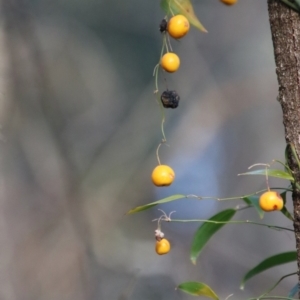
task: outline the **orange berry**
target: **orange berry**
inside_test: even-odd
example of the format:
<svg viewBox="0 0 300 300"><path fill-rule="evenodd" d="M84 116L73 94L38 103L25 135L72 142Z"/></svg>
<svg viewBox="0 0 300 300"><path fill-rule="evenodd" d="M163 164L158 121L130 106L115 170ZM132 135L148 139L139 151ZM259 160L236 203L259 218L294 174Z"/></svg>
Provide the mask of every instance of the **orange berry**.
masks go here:
<svg viewBox="0 0 300 300"><path fill-rule="evenodd" d="M154 185L159 186L169 186L174 181L175 175L173 169L166 165L159 165L153 170L152 175L152 181Z"/></svg>
<svg viewBox="0 0 300 300"><path fill-rule="evenodd" d="M170 250L171 247L169 241L166 239L164 238L159 241L156 241L156 245L155 248L156 252L158 255L162 255L167 254Z"/></svg>
<svg viewBox="0 0 300 300"><path fill-rule="evenodd" d="M166 71L172 73L178 70L178 69L180 65L180 60L178 56L174 53L169 53L171 52L164 54L162 58L161 59L161 67Z"/></svg>
<svg viewBox="0 0 300 300"><path fill-rule="evenodd" d="M176 15L170 19L167 25L167 30L170 36L176 39L179 39L183 37L189 32L190 26L188 19L185 16L181 15Z"/></svg>
<svg viewBox="0 0 300 300"><path fill-rule="evenodd" d="M228 6L236 4L238 0L219 0L226 5L230 5Z"/></svg>
<svg viewBox="0 0 300 300"><path fill-rule="evenodd" d="M279 210L279 211L283 208L284 204L284 202L281 196L278 192L274 191L267 191L260 196L259 201L260 208L266 212L274 211L275 210Z"/></svg>

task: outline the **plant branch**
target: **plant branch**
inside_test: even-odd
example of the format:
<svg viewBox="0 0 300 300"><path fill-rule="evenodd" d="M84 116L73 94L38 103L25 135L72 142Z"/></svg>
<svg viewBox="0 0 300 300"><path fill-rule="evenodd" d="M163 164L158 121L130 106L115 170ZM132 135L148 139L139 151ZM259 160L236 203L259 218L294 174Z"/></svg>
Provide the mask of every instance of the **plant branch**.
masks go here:
<svg viewBox="0 0 300 300"><path fill-rule="evenodd" d="M216 221L204 219L172 219L170 220L166 220L169 222L183 222L181 223L196 222L210 223L217 224L250 224L267 227L272 229L279 230L284 230L294 232L294 230L290 228L283 227L274 225L260 223L248 220L238 221Z"/></svg>

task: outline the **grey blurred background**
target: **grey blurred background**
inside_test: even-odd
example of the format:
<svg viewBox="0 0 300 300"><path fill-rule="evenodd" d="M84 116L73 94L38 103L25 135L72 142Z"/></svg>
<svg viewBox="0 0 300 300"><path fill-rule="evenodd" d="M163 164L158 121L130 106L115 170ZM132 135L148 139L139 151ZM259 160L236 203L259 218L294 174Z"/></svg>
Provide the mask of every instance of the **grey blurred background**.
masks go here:
<svg viewBox="0 0 300 300"><path fill-rule="evenodd" d="M169 255L160 257L154 252L156 223L151 221L161 215L157 208L132 216L124 215L129 209L177 193L224 197L247 194L265 188L264 177L236 177L254 163L269 162L275 158L283 160L285 144L280 105L276 102L277 86L266 0L240 0L234 7L226 7L217 0L194 1L195 11L209 33L204 34L194 29L180 42L172 41L173 49L181 56L181 67L177 73L166 76L169 89L176 89L181 98L178 109L166 111L165 130L169 147L163 146L160 151L161 162L169 165L176 171L176 179L172 186L165 188L154 188L149 177L156 163L155 149L161 140L160 124L161 115L153 93L154 88L153 69L159 58L162 41L158 26L164 15L159 6L159 1L96 1L92 0L52 1L1 0L0 87L1 158L0 187L0 299L7 300L138 300L193 299L174 288L183 281L202 281L211 286L222 299L233 293L232 300L239 300L260 295L285 274L296 270L296 263L272 269L250 280L243 291L239 290L240 279L249 269L268 256L293 249L295 245L293 234L252 225L228 225L215 235L201 255L196 266L189 261L189 253L192 237L199 224L167 223L161 228L173 245ZM239 205L240 201L220 202L212 200L201 201L188 199L159 206L167 212L175 210L174 218L208 218L222 209ZM291 227L291 223L279 213L265 215L263 222ZM295 276L286 280L274 291L285 296L297 281ZM260 221L253 209L238 212L235 218ZM287 186L286 182L270 179L271 186ZM160 81L161 92L166 86L162 75Z"/></svg>

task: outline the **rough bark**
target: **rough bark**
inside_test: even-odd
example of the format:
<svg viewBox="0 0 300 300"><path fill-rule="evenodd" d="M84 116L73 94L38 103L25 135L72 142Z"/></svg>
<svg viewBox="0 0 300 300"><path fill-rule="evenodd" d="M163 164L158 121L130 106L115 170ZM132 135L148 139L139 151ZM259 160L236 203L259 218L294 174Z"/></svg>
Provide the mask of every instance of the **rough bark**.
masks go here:
<svg viewBox="0 0 300 300"><path fill-rule="evenodd" d="M287 144L292 143L295 147L298 157L300 157L300 95L299 91L300 77L300 15L285 5L279 0L268 0L269 16L275 57L277 78L278 78L279 90L278 100L281 105L283 113L283 122L285 129L285 137ZM300 283L300 196L300 192L294 186L292 195L294 208L294 224L296 243L296 247L298 255L298 275ZM293 156L290 154L288 163L295 176L297 183L300 184L300 175L299 168Z"/></svg>

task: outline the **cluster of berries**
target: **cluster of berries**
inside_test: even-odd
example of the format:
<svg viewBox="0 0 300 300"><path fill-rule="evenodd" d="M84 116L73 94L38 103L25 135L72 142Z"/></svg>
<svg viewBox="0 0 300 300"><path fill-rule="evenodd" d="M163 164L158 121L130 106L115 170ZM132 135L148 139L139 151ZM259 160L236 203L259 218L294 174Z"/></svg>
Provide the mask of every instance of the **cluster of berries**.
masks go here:
<svg viewBox="0 0 300 300"><path fill-rule="evenodd" d="M177 40L182 38L189 32L190 24L188 20L184 15L179 14L174 16L168 21L164 18L160 24L160 33L167 34L171 37ZM162 187L171 185L175 178L175 173L173 169L167 165L162 165L159 163L152 172L152 181L155 186ZM167 53L163 54L160 60L159 64L163 70L169 73L174 73L180 68L180 58L175 52L169 52L167 47ZM168 89L162 93L160 99L164 108L177 108L179 103L180 98L176 91ZM156 246L156 253L160 255L167 254L170 250L170 244L168 240L164 238L164 234L159 229L155 230ZM219 0L227 5L234 5L238 0ZM262 201L267 208L271 205L268 201L264 200ZM277 197L276 208L281 206ZM263 197L263 199L270 198L268 195ZM272 207L274 209L275 205L274 203Z"/></svg>
<svg viewBox="0 0 300 300"><path fill-rule="evenodd" d="M266 212L277 211L282 210L284 206L284 202L281 196L278 192L274 191L268 190L260 196L259 201L259 205L262 210ZM161 165L155 168L152 175L153 184L158 185L156 184L170 185L174 178L174 171L170 167ZM171 246L169 241L164 237L164 233L160 229L160 225L159 228L155 230L155 235L156 241L155 250L158 255L163 255L169 253ZM163 218L168 221L172 219L164 215ZM159 172L161 168L162 172ZM163 174L163 176L160 175ZM159 220L160 221L161 217Z"/></svg>
<svg viewBox="0 0 300 300"><path fill-rule="evenodd" d="M166 19L163 19L160 25L160 31L163 33L167 33L171 37L175 39L179 39L185 36L189 32L190 26L188 19L182 15L173 16L168 22ZM173 52L167 52L162 56L160 61L160 65L162 69L169 73L174 73L179 69L180 65L180 60L177 54ZM180 98L176 91L171 91L167 90L162 93L161 98L162 103L165 108L174 108L178 107L178 105Z"/></svg>
<svg viewBox="0 0 300 300"><path fill-rule="evenodd" d="M160 33L166 34L175 39L179 39L185 36L189 32L190 26L188 19L182 15L175 15L168 21L165 19L162 20L160 26ZM161 165L159 160L159 165L155 167L152 173L152 181L154 185L160 187L167 186L171 185L175 178L175 173L173 169L167 165ZM168 47L166 47L168 52L161 56L160 61L158 65L165 71L169 73L175 73L179 68L180 64L180 60L177 54L168 51ZM162 104L164 108L177 108L180 98L176 91L168 89L162 93L160 99ZM167 254L170 250L170 244L168 240L164 238L164 234L158 228L155 232L156 244L156 253L160 255Z"/></svg>
<svg viewBox="0 0 300 300"><path fill-rule="evenodd" d="M169 186L173 182L175 177L175 173L173 169L170 167L166 165L159 165L153 170L152 175L152 180L153 184L159 187L165 186ZM156 245L155 249L157 254L161 255L166 254L170 251L170 242L166 239L164 237L164 233L159 229L155 230Z"/></svg>
<svg viewBox="0 0 300 300"><path fill-rule="evenodd" d="M190 26L189 22L185 16L181 15L177 15L172 17L169 21L163 19L160 25L160 31L163 33L168 33L171 37L175 39L179 39L185 36L189 32ZM174 181L175 175L173 169L166 165L159 164L152 172L152 182L157 186L169 186ZM166 52L161 58L160 62L160 66L166 71L170 73L177 71L180 65L180 60L177 54L170 52ZM180 98L176 91L171 91L167 90L162 93L161 98L162 103L165 108L177 108Z"/></svg>

